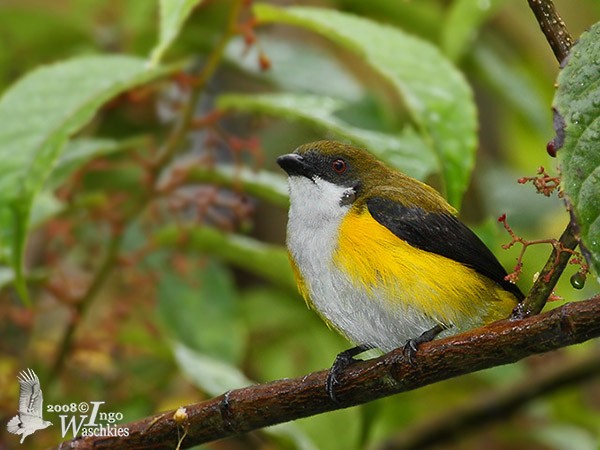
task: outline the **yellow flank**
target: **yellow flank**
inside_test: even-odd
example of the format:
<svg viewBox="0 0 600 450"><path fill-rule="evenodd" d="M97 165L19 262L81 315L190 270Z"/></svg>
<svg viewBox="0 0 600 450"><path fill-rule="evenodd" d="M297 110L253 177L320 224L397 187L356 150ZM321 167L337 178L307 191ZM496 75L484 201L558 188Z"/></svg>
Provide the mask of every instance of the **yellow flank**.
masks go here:
<svg viewBox="0 0 600 450"><path fill-rule="evenodd" d="M292 267L294 276L299 292L309 307L312 307L309 292L305 282L295 261L292 256L288 252L288 257Z"/></svg>
<svg viewBox="0 0 600 450"><path fill-rule="evenodd" d="M412 247L374 219L365 207L359 210L355 208L350 211L341 223L339 231L339 245L333 257L334 264L339 267L358 288L362 288L374 296L373 301L389 302L391 308L407 305L442 324L459 326L465 325L472 326L487 323L507 317L517 303L514 296L486 277L466 266L446 257Z"/></svg>

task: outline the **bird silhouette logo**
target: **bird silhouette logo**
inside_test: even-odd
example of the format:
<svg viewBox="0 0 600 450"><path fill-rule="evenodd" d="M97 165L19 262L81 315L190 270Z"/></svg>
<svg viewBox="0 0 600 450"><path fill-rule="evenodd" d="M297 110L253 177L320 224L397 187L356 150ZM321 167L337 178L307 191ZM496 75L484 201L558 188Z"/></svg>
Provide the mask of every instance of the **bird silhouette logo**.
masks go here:
<svg viewBox="0 0 600 450"><path fill-rule="evenodd" d="M43 420L42 416L43 408L43 396L38 377L33 370L28 369L20 372L17 378L19 382L20 388L18 415L14 416L7 424L7 430L11 433L21 435L20 443L22 443L26 437L41 429L46 428L53 424L49 421Z"/></svg>

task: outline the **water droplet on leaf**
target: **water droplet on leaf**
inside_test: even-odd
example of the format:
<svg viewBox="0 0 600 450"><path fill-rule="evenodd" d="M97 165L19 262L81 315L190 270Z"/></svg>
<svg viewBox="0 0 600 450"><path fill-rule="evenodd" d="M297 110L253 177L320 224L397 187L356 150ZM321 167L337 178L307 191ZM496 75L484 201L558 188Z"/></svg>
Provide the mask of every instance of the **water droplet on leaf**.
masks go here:
<svg viewBox="0 0 600 450"><path fill-rule="evenodd" d="M570 281L573 288L577 289L581 289L585 286L586 276L580 272L577 272L571 276Z"/></svg>

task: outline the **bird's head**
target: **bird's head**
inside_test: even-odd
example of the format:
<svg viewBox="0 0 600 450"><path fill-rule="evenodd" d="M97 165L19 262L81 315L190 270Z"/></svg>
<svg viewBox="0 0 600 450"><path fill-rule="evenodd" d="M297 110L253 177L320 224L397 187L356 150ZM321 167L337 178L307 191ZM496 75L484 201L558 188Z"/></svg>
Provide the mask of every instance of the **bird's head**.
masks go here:
<svg viewBox="0 0 600 450"><path fill-rule="evenodd" d="M374 196L388 198L407 206L417 206L430 211L441 211L448 212L453 210L434 189L398 171L388 167L367 151L350 145L332 141L320 141L299 146L293 153L281 156L276 160L282 169L286 171L289 177L290 197L292 208L298 205L310 206L314 211L323 208L331 213L335 213L336 208L345 212L354 205L360 206L367 199Z"/></svg>

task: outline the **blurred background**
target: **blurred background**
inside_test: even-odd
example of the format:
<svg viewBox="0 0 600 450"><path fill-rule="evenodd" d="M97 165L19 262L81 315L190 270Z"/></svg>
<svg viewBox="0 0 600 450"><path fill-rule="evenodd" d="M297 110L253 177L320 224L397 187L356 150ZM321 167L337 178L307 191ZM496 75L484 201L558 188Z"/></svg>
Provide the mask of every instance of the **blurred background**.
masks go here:
<svg viewBox="0 0 600 450"><path fill-rule="evenodd" d="M46 404L104 400L108 410L122 412L125 422L209 398L237 386L302 375L329 367L337 353L351 346L310 311L296 291L284 248L287 207L285 179L274 163L275 157L311 140L341 137L298 111L285 113L262 106L248 106L230 94L301 93L337 99L348 105L336 115L350 126L392 135L407 119L407 107L383 78L346 49L317 33L286 25L254 26L250 6L242 5L235 34L217 54L235 1L207 0L195 7L163 61L181 64L197 75L217 55L215 70L194 100L194 116L172 158L159 171L152 164L171 135L194 90L194 76L180 72L112 99L69 145L70 154L81 154L93 136L96 146L84 163L66 170L51 188L58 209L30 233L26 254L32 307L26 307L8 283L0 283L0 449L19 446L3 425L17 412L18 396L17 372L30 366L39 374ZM537 194L531 184L518 184L519 177L535 176L540 165L555 175L556 161L548 156L545 145L553 138L551 105L559 66L525 0L371 0L270 2L282 6L317 6L354 14L399 29L434 45L462 72L473 91L478 120L475 162L460 213L511 272L521 248L501 249L511 238L496 219L505 212L515 233L528 239L558 238L569 220L561 199ZM409 443L440 432L441 424L484 399L508 396L563 368L599 357L597 341L440 383L393 397L203 446L208 449L376 449L398 434ZM146 58L158 40L158 2L147 0L102 1L98 0L0 0L0 95L23 76L43 65L91 54L122 53ZM432 448L469 449L600 449L600 381L597 374L582 381L558 383L548 394L533 399L514 411L502 410L468 430L450 428ZM598 0L555 1L572 35L576 37L600 18ZM558 296L546 309L593 296L599 288L590 277L583 290L574 290L568 278L579 269L570 265L554 293ZM528 247L518 285L526 292L551 251L548 244ZM61 441L58 415L46 412L43 417L56 425L29 437L20 448L45 448ZM438 188L443 184L433 171L422 177Z"/></svg>

